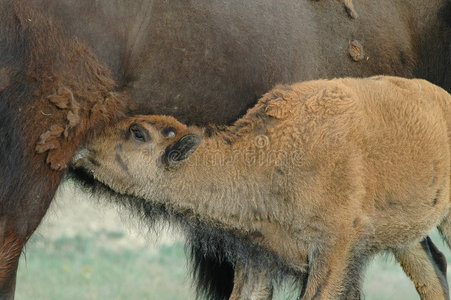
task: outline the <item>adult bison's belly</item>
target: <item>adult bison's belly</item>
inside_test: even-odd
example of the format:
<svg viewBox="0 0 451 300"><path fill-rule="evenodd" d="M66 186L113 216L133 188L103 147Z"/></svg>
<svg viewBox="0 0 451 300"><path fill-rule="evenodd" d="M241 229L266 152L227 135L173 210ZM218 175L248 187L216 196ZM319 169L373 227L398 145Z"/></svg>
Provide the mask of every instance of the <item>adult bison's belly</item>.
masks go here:
<svg viewBox="0 0 451 300"><path fill-rule="evenodd" d="M128 90L140 109L148 112L174 115L182 121L198 123L227 123L233 121L250 106L265 92L277 84L318 78L348 76L364 76L376 74L391 74L411 76L414 57L409 29L397 16L396 7L392 7L392 15L383 14L382 5L365 4L355 5L360 15L358 19L350 19L339 1L301 1L297 0L263 1L228 1L210 0L188 1L176 0L172 1L156 1L148 7L142 31L134 35L135 41L127 53L123 71L124 88ZM386 29L379 24L387 24ZM353 40L359 41L351 46Z"/></svg>
<svg viewBox="0 0 451 300"><path fill-rule="evenodd" d="M436 59L433 66L424 61L419 64L417 60L433 57L424 51L424 44L434 45L435 52L440 53L445 47L444 42L431 32L431 28L439 28L438 13L447 0L430 0L427 4L419 0L412 0L407 4L403 1L384 0L378 1L353 1L358 18L352 18L346 13L342 1L281 0L243 1L201 0L174 0L114 1L34 0L43 2L66 28L68 33L81 38L93 48L103 62L108 63L122 88L129 91L141 111L145 112L171 114L185 122L204 123L227 123L234 120L275 84L322 78L384 74L426 77L416 73L414 66L419 65L427 72L445 64Z"/></svg>
<svg viewBox="0 0 451 300"><path fill-rule="evenodd" d="M283 0L273 4L262 2L258 5L252 1L190 1L195 3L176 1L169 2L157 1L152 10L152 17L145 43L141 49L135 49L126 71L130 80L126 86L140 108L149 109L154 113L161 113L174 115L186 122L211 123L226 123L234 120L277 82L285 82L297 79L295 74L305 74L310 78L309 71L315 68L309 58L316 42L308 38L302 31L312 32L313 20L306 1L289 1ZM180 2L178 6L173 3Z"/></svg>

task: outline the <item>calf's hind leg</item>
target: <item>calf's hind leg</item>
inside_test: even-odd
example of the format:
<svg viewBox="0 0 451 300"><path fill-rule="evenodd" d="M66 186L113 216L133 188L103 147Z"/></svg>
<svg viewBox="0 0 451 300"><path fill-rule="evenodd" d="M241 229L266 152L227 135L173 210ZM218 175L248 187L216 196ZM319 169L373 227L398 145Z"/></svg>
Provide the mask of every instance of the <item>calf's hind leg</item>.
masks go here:
<svg viewBox="0 0 451 300"><path fill-rule="evenodd" d="M404 271L410 278L413 282L421 299L424 300L449 300L449 290L446 278L446 261L441 253L432 242L428 236L423 241L403 248L392 251L399 262Z"/></svg>

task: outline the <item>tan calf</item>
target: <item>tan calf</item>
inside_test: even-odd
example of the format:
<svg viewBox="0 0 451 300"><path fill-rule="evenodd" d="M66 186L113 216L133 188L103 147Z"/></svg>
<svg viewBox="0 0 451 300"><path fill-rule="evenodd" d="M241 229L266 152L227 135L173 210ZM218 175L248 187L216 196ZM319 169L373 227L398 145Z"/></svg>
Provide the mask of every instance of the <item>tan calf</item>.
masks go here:
<svg viewBox="0 0 451 300"><path fill-rule="evenodd" d="M427 240L422 241L433 228L437 227L449 245L451 240L449 185L450 171L449 129L451 125L451 96L441 89L423 80L410 80L393 77L373 77L366 79L342 79L313 81L277 87L262 97L257 104L232 126L213 132L183 125L173 118L165 116L138 116L130 118L108 129L105 134L87 149L81 151L76 164L89 170L95 178L118 192L146 199L150 202L163 205L178 213L197 218L208 224L248 237L281 258L294 272L309 272L303 292L303 299L340 299L357 297L362 269L369 257L382 251L392 251L415 284L423 299L448 299L448 288L440 269L432 260ZM264 274L251 274L261 286L269 291L271 284ZM240 299L240 283L236 283L233 295ZM239 268L237 276L246 276L245 270Z"/></svg>

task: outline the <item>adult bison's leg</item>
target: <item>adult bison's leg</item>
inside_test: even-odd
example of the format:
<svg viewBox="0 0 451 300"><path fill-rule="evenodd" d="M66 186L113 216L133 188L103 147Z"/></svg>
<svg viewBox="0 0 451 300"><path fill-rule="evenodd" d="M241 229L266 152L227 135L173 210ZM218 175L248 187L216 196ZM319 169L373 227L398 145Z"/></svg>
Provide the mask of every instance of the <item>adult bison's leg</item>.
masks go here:
<svg viewBox="0 0 451 300"><path fill-rule="evenodd" d="M52 171L44 163L26 156L25 151L13 151L4 152L5 155L0 159L0 163L3 173L0 174L0 299L13 299L18 263L22 249L41 221L46 212L55 193L61 179L62 172ZM5 156L11 161L5 163ZM15 165L15 170L9 167Z"/></svg>
<svg viewBox="0 0 451 300"><path fill-rule="evenodd" d="M421 242L394 251L395 257L400 263L405 273L411 278L422 300L432 300L449 299L449 290L446 278L446 261L440 251L435 246L428 237Z"/></svg>
<svg viewBox="0 0 451 300"><path fill-rule="evenodd" d="M47 196L47 199L39 197L28 198L29 205L16 208L11 207L11 211L2 212L0 219L0 300L7 299L13 299L14 295L16 279L16 274L19 261L20 255L24 246L39 224L44 216L52 197Z"/></svg>
<svg viewBox="0 0 451 300"><path fill-rule="evenodd" d="M10 218L5 218L1 221L0 236L0 299L13 299L14 295L17 269L21 252L28 238L27 235L17 229L23 225L17 226L15 220Z"/></svg>
<svg viewBox="0 0 451 300"><path fill-rule="evenodd" d="M27 236L17 231L15 227L14 220L8 219L1 221L0 246L0 299L13 299L14 296L16 273L21 252L27 240Z"/></svg>
<svg viewBox="0 0 451 300"><path fill-rule="evenodd" d="M14 295L16 279L16 274L19 261L20 255L24 246L41 221L46 211L51 199L44 199L34 206L30 198L30 205L22 207L19 211L10 211L0 217L0 299L13 299ZM41 198L33 199L38 201Z"/></svg>
<svg viewBox="0 0 451 300"><path fill-rule="evenodd" d="M1 242L0 251L0 299L14 299L16 273L18 265L18 261L23 247L25 243L25 240L9 230L5 230L8 222L2 221L2 232L0 235L0 244Z"/></svg>

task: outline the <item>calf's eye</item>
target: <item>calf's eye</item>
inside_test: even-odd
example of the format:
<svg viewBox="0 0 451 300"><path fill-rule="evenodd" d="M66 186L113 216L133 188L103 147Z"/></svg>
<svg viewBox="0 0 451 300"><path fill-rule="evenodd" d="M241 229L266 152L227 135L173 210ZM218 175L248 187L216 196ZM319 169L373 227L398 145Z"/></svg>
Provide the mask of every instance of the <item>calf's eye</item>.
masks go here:
<svg viewBox="0 0 451 300"><path fill-rule="evenodd" d="M135 125L130 126L129 130L133 138L141 142L146 142L146 141L150 140L150 136L146 129L140 126L135 124Z"/></svg>
<svg viewBox="0 0 451 300"><path fill-rule="evenodd" d="M144 142L145 140L144 135L138 130L135 129L133 130L132 131L135 138L136 139Z"/></svg>

